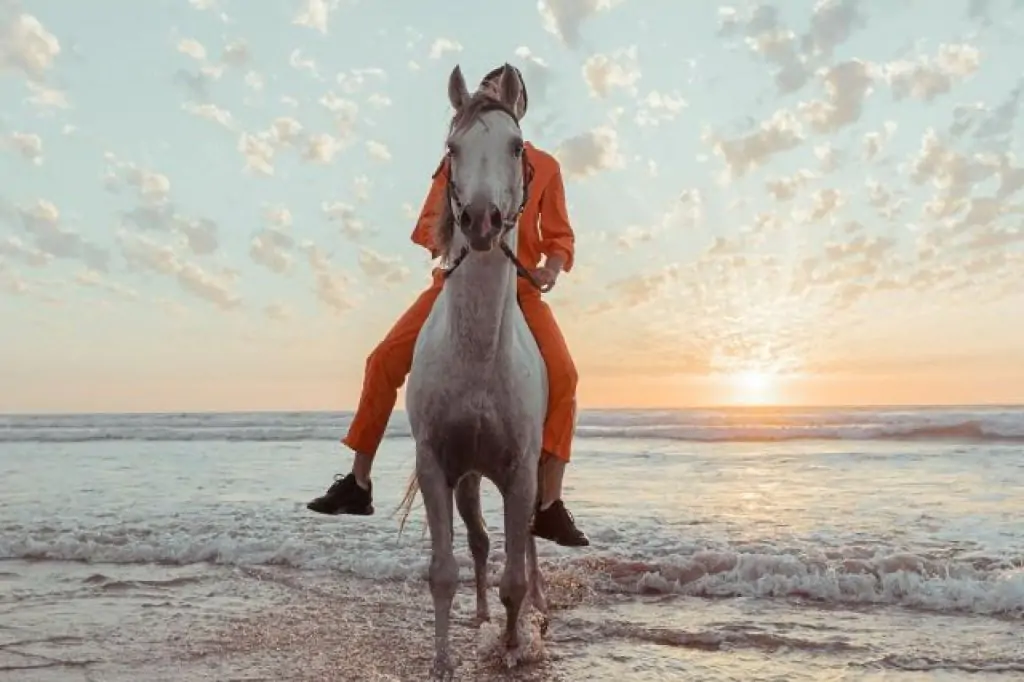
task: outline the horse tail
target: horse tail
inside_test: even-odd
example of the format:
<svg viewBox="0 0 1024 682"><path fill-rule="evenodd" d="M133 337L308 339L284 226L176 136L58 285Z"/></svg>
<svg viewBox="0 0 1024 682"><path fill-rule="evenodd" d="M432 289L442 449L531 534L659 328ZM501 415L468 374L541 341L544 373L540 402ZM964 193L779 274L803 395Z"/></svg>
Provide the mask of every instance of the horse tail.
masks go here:
<svg viewBox="0 0 1024 682"><path fill-rule="evenodd" d="M417 495L419 492L419 486L417 474L414 470L410 477L402 500L394 512L400 514L399 535L402 533L407 522Z"/></svg>

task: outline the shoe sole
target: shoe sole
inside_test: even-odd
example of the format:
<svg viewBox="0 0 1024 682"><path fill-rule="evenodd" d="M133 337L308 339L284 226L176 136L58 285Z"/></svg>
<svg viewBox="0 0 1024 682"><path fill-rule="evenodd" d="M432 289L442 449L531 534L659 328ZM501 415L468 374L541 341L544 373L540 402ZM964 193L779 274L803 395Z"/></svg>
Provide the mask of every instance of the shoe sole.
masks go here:
<svg viewBox="0 0 1024 682"><path fill-rule="evenodd" d="M585 547L590 546L589 540L585 539L578 541L563 542L554 537L539 534L535 532L531 531L531 534L535 537L543 539L564 547Z"/></svg>
<svg viewBox="0 0 1024 682"><path fill-rule="evenodd" d="M321 509L307 504L307 509L320 514L331 516L343 515L366 516L372 516L375 511L372 505L360 509L342 508L332 511Z"/></svg>

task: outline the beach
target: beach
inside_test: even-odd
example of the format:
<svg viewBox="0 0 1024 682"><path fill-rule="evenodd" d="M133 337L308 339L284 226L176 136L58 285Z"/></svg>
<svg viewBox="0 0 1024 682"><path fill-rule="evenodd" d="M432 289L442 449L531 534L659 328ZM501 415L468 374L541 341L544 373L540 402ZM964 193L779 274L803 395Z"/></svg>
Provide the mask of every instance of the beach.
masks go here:
<svg viewBox="0 0 1024 682"><path fill-rule="evenodd" d="M593 546L567 550L542 541L539 548L553 603L551 627L530 665L507 672L490 652L496 628L474 629L470 560L462 527L455 526L462 581L456 600L453 645L460 662L457 680L1010 680L1024 675L1024 452L1024 408L964 408L582 411L565 498ZM419 506L402 535L392 515L412 468L412 444L403 414L395 414L374 469L376 516L365 518L317 516L304 508L349 462L338 441L352 415L345 413L0 416L0 680L424 680L432 657L432 607L425 579L430 547ZM502 613L495 587L503 562L499 497L486 483L484 506L491 537L492 616Z"/></svg>

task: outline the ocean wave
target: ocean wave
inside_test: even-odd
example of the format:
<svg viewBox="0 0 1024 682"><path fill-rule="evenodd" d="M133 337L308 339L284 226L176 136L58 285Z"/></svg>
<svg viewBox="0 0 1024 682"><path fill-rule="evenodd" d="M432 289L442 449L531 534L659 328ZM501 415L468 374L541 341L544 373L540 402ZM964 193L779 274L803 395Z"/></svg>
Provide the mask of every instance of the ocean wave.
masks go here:
<svg viewBox="0 0 1024 682"><path fill-rule="evenodd" d="M808 440L896 440L1024 443L1024 409L1007 408L983 410L862 410L710 410L582 411L576 433L577 438L655 439L702 442L762 442ZM285 442L338 441L351 421L351 413L244 413L228 414L50 415L0 417L0 443L35 442L150 441L193 441ZM387 429L387 438L404 438L412 435L404 413L396 413Z"/></svg>
<svg viewBox="0 0 1024 682"><path fill-rule="evenodd" d="M879 546L871 554L861 548L818 554L724 549L636 559L609 552L584 558L546 556L542 563L551 583L570 581L596 594L677 595L710 599L733 598L779 599L849 606L895 606L937 613L964 613L1024 620L1024 577L1020 557L994 556L960 560L897 552ZM366 578L401 580L426 580L429 551L424 542L394 544L377 533L348 537L341 547L330 532L305 533L267 528L249 533L167 529L158 533L148 528L31 530L0 535L0 560L71 561L92 564L157 564L181 566L203 564L250 568L279 567L301 570L334 570ZM465 547L456 551L464 582L472 575L471 559ZM503 552L493 551L489 571L496 584L502 568Z"/></svg>

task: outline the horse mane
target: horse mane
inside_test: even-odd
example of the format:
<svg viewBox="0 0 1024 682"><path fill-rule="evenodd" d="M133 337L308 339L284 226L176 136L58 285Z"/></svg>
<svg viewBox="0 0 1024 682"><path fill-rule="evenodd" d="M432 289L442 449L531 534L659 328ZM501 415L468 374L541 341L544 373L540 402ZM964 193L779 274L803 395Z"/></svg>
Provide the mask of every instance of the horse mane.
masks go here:
<svg viewBox="0 0 1024 682"><path fill-rule="evenodd" d="M497 110L506 113L519 127L519 120L514 111L502 102L486 93L478 91L461 107L455 111L449 125L449 131L446 140L450 140L453 135L465 132L487 112ZM434 243L443 260L448 261L455 228L455 217L451 208L451 204L446 193L440 217L435 225ZM446 174L446 186L450 181L450 155L441 171Z"/></svg>

